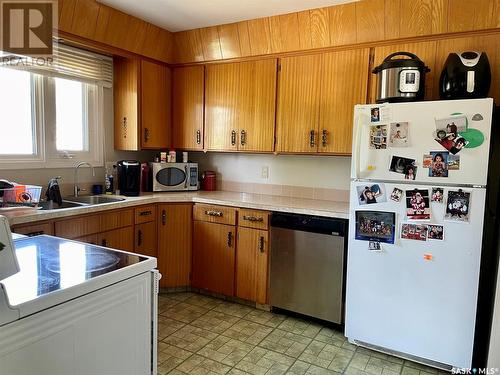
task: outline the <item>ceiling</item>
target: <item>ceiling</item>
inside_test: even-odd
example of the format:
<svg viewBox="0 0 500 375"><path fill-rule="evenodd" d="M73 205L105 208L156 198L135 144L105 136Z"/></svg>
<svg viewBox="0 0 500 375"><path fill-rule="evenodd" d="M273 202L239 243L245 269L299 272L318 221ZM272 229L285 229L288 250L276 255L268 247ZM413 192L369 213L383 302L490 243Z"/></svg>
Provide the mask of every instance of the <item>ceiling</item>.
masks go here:
<svg viewBox="0 0 500 375"><path fill-rule="evenodd" d="M329 6L343 3L352 2L357 0L139 0L97 0L102 3L137 17L173 32L217 25L264 17Z"/></svg>

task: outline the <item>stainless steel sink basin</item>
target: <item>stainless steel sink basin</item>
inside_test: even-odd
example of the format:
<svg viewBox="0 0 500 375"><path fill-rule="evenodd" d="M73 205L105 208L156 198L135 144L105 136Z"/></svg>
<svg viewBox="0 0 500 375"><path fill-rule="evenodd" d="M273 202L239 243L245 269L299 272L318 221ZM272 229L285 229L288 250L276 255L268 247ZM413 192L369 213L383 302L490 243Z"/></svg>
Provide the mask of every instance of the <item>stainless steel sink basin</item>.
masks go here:
<svg viewBox="0 0 500 375"><path fill-rule="evenodd" d="M78 203L88 205L94 205L108 203L124 201L125 199L126 198L107 196L103 196L97 195L99 196L89 196L69 197L65 198L65 201Z"/></svg>
<svg viewBox="0 0 500 375"><path fill-rule="evenodd" d="M65 201L67 200L63 200L62 205L58 205L54 203L50 202L41 202L37 205L43 210L61 209L68 208L79 207L86 206L88 205L84 203Z"/></svg>

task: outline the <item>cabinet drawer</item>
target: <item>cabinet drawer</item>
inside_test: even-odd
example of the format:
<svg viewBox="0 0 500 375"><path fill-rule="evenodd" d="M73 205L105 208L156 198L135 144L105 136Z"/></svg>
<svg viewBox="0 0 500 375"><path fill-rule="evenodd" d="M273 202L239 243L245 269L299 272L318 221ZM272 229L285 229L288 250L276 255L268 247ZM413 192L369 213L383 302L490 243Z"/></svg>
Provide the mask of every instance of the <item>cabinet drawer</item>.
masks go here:
<svg viewBox="0 0 500 375"><path fill-rule="evenodd" d="M135 224L139 224L148 222L155 221L156 215L156 206L152 205L150 205L141 207L135 209Z"/></svg>
<svg viewBox="0 0 500 375"><path fill-rule="evenodd" d="M265 211L246 209L239 209L238 220L238 225L242 227L254 228L259 229L267 230L268 226L269 212Z"/></svg>
<svg viewBox="0 0 500 375"><path fill-rule="evenodd" d="M45 234L46 235L54 235L54 225L52 221L47 223L43 223L28 225L19 226L13 228L13 232L16 233L28 236L33 236Z"/></svg>
<svg viewBox="0 0 500 375"><path fill-rule="evenodd" d="M194 204L194 220L225 224L234 225L236 224L236 208L222 206L202 204Z"/></svg>
<svg viewBox="0 0 500 375"><path fill-rule="evenodd" d="M134 216L133 209L124 210L114 211L108 213L104 213L100 215L100 232L105 231L111 230L124 227L134 225Z"/></svg>

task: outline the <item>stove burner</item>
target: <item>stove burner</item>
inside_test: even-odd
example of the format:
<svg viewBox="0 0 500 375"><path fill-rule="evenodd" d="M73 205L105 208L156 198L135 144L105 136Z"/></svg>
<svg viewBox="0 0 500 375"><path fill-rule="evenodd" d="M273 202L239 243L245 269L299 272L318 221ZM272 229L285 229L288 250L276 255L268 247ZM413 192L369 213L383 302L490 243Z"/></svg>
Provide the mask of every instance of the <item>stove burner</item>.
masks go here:
<svg viewBox="0 0 500 375"><path fill-rule="evenodd" d="M102 271L110 268L118 264L120 260L118 256L108 252L100 250L91 250L86 252L85 256L86 258L85 273L92 273ZM54 273L59 273L61 272L59 259L51 259L46 265L47 271Z"/></svg>

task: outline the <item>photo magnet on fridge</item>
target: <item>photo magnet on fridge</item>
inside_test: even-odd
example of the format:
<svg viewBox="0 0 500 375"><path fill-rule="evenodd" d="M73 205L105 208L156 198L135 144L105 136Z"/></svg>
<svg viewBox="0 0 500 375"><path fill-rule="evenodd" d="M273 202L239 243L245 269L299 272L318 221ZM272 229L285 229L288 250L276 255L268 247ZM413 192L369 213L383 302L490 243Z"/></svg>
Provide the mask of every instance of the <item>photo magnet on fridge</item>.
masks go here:
<svg viewBox="0 0 500 375"><path fill-rule="evenodd" d="M443 203L443 201L444 193L443 188L437 187L433 187L432 189L431 200L432 202L439 203Z"/></svg>
<svg viewBox="0 0 500 375"><path fill-rule="evenodd" d="M429 220L431 211L429 201L429 194L428 190L424 189L415 189L413 190L406 190L406 209L407 216L409 220Z"/></svg>
<svg viewBox="0 0 500 375"><path fill-rule="evenodd" d="M417 169L416 165L416 161L417 160L398 156L392 156L390 165L389 170L396 173L403 174L405 179L415 180Z"/></svg>
<svg viewBox="0 0 500 375"><path fill-rule="evenodd" d="M409 240L426 241L427 239L427 225L420 224L406 223L401 223L401 239Z"/></svg>
<svg viewBox="0 0 500 375"><path fill-rule="evenodd" d="M437 119L435 121L436 127L435 140L451 153L456 154L470 143L459 133L467 131L467 120L466 116L461 115L459 116L452 116L447 118Z"/></svg>
<svg viewBox="0 0 500 375"><path fill-rule="evenodd" d="M448 177L448 159L449 153L447 152L434 151L430 153L432 158L431 168L429 170L429 177Z"/></svg>
<svg viewBox="0 0 500 375"><path fill-rule="evenodd" d="M395 232L395 212L371 211L355 211L355 239L359 240L379 242L394 244Z"/></svg>
<svg viewBox="0 0 500 375"><path fill-rule="evenodd" d="M380 108L378 107L372 107L370 110L370 118L372 123L380 122Z"/></svg>
<svg viewBox="0 0 500 375"><path fill-rule="evenodd" d="M396 123L390 123L390 132L389 143L391 147L409 147L409 126L408 122L400 122Z"/></svg>
<svg viewBox="0 0 500 375"><path fill-rule="evenodd" d="M370 141L369 145L370 149L386 149L387 147L387 125L371 125L370 128Z"/></svg>
<svg viewBox="0 0 500 375"><path fill-rule="evenodd" d="M448 170L459 170L460 168L460 155L456 155L450 154L448 157Z"/></svg>
<svg viewBox="0 0 500 375"><path fill-rule="evenodd" d="M423 155L422 168L431 168L432 166L432 162L433 160L432 155L428 154L424 154L426 155Z"/></svg>
<svg viewBox="0 0 500 375"><path fill-rule="evenodd" d="M442 225L430 224L426 226L428 231L427 236L429 240L444 240L444 228Z"/></svg>
<svg viewBox="0 0 500 375"><path fill-rule="evenodd" d="M380 242L376 241L369 241L369 250L372 251L381 251L381 247Z"/></svg>
<svg viewBox="0 0 500 375"><path fill-rule="evenodd" d="M395 187L393 190L393 191L390 196L390 199L396 202L400 202L403 195L403 190L400 189Z"/></svg>
<svg viewBox="0 0 500 375"><path fill-rule="evenodd" d="M361 185L357 186L358 200L359 205L372 204L379 203L387 201L385 186L382 182L379 184L365 185Z"/></svg>
<svg viewBox="0 0 500 375"><path fill-rule="evenodd" d="M445 214L444 219L446 220L464 222L469 222L470 214L470 192L465 192L460 189L457 191L448 191L447 201Z"/></svg>

